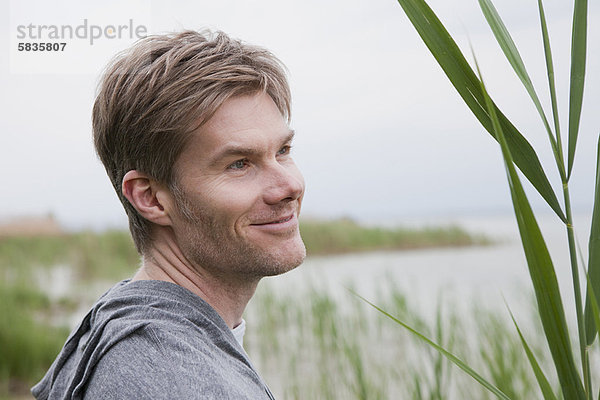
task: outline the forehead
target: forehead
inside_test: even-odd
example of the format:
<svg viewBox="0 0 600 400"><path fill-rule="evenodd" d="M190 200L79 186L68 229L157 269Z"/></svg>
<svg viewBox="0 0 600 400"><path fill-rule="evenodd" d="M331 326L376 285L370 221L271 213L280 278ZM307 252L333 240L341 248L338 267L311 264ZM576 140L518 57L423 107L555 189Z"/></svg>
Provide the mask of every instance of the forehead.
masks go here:
<svg viewBox="0 0 600 400"><path fill-rule="evenodd" d="M185 163L209 163L211 159L228 147L266 148L279 145L290 136L291 131L285 119L269 95L265 93L259 93L250 95L236 96L229 99L223 103L209 120L193 133L188 144L177 161L178 167L185 167Z"/></svg>

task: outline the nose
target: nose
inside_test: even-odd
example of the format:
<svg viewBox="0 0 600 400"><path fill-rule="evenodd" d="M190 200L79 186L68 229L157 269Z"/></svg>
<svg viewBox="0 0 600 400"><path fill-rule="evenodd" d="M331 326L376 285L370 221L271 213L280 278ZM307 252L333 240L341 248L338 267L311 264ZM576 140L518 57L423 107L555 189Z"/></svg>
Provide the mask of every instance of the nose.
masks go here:
<svg viewBox="0 0 600 400"><path fill-rule="evenodd" d="M276 162L269 168L268 175L268 183L264 195L264 199L267 204L274 205L283 202L287 202L301 199L304 193L305 183L301 173L293 163L285 164L281 164Z"/></svg>

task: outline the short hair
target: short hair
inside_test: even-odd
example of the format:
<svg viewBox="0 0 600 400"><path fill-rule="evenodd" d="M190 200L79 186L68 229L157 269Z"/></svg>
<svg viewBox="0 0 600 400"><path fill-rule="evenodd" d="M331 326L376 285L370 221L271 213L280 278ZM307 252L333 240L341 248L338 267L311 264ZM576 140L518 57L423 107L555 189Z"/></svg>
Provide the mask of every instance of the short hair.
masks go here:
<svg viewBox="0 0 600 400"><path fill-rule="evenodd" d="M194 131L208 121L222 104L231 97L259 92L268 93L286 121L290 121L291 97L284 65L268 50L231 38L223 32L191 31L146 37L116 56L108 65L101 79L93 110L93 134L95 149L127 213L131 234L138 252L143 255L152 242L152 223L141 216L122 193L122 179L129 170L138 170L172 189L177 182L173 166Z"/></svg>

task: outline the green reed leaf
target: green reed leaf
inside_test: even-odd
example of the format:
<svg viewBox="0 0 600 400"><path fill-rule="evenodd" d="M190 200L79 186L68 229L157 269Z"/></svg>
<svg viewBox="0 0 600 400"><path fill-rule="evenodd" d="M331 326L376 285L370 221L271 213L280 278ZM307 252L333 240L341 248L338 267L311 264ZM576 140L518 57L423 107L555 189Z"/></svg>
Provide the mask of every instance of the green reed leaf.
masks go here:
<svg viewBox="0 0 600 400"><path fill-rule="evenodd" d="M564 171L564 160L562 146L561 132L559 118L558 105L555 84L553 60L545 14L543 6L542 0L538 0L538 6L543 40L549 88L551 98L554 127L556 135L557 149L559 153L559 159L562 166L562 170Z"/></svg>
<svg viewBox="0 0 600 400"><path fill-rule="evenodd" d="M570 91L569 106L569 132L568 155L568 176L570 176L573 166L575 151L579 128L583 97L585 74L587 35L587 0L574 0L574 8L572 34L571 61Z"/></svg>
<svg viewBox="0 0 600 400"><path fill-rule="evenodd" d="M600 298L600 139L598 145L595 190L595 194L589 243L588 275L591 283L588 287L588 292L586 298L585 309L584 314L587 345L591 345L594 341L599 328L597 326L594 320L593 313L592 304L590 295L595 295L596 298ZM590 291L590 287L594 288L593 292Z"/></svg>
<svg viewBox="0 0 600 400"><path fill-rule="evenodd" d="M548 380L542 370L535 356L524 337L518 325L512 312L509 307L509 313L517 331L528 359L529 360L537 381L539 385L545 400L557 400L557 398L553 391L551 386Z"/></svg>
<svg viewBox="0 0 600 400"><path fill-rule="evenodd" d="M511 196L522 242L538 307L538 311L565 399L582 400L586 398L585 392L575 364L561 296L555 271L548 249L521 183L515 167L512 155L493 105L481 80L482 89L491 118L499 141L506 167Z"/></svg>
<svg viewBox="0 0 600 400"><path fill-rule="evenodd" d="M562 177L565 177L564 167L555 138L535 89L518 50L511 36L494 6L491 0L479 0L480 7L486 19L507 59L528 93L534 104L541 118L547 133Z"/></svg>
<svg viewBox="0 0 600 400"><path fill-rule="evenodd" d="M508 396L499 389L484 378L459 358L444 348L422 334L404 322L395 317L356 293L352 292L357 297L374 308L382 314L391 319L398 324L406 329L416 337L427 344L432 347L445 357L464 371L485 388L501 399L510 400Z"/></svg>
<svg viewBox="0 0 600 400"><path fill-rule="evenodd" d="M487 131L497 139L479 80L455 42L435 14L429 7L424 0L397 0L423 40L463 100ZM530 144L492 102L494 111L505 135L506 140L516 164L523 173L562 221L567 221L561 207L535 152Z"/></svg>
<svg viewBox="0 0 600 400"><path fill-rule="evenodd" d="M600 329L600 307L597 298L593 289L593 285L591 280L588 274L586 274L587 284L588 291L590 295L590 302L592 311L593 319L597 328Z"/></svg>

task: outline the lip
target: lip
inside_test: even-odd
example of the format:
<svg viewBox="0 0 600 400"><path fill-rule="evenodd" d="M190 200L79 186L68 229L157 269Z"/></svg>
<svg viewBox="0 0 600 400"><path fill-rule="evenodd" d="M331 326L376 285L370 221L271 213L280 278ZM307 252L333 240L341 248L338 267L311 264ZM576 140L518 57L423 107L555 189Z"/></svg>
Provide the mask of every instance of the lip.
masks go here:
<svg viewBox="0 0 600 400"><path fill-rule="evenodd" d="M296 227L298 222L295 213L292 213L286 216L280 217L276 219L270 221L251 224L249 225L262 230L271 231L283 231L288 230Z"/></svg>

